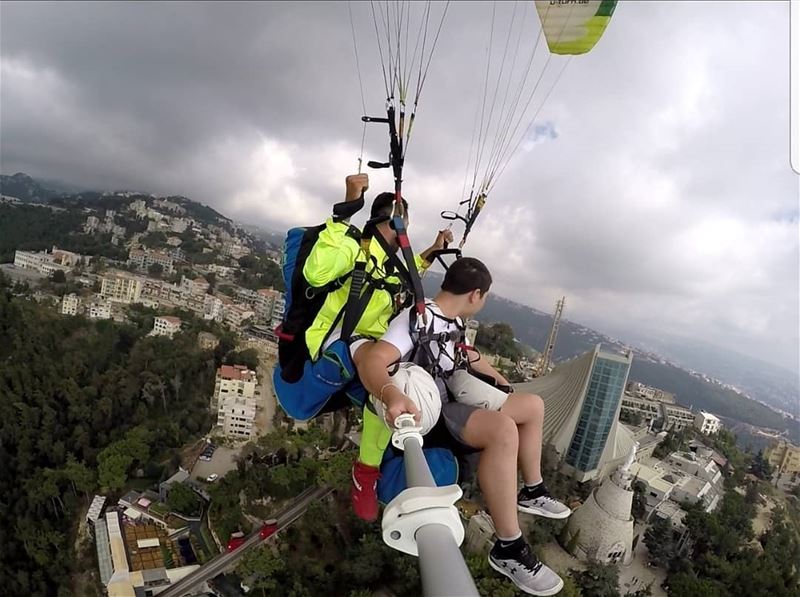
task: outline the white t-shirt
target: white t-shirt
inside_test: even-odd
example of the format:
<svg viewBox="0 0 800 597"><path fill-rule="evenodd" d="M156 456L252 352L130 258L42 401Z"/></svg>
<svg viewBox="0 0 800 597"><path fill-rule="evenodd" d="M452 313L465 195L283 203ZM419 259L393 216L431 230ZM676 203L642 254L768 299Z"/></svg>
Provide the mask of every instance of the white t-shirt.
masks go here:
<svg viewBox="0 0 800 597"><path fill-rule="evenodd" d="M407 358L415 347L410 334L410 315L413 307L399 314L390 324L381 340L395 346L400 353L402 359ZM427 314L427 324L428 330L433 323L433 333L438 334L458 331L464 328L459 317L453 320L444 316L438 305L434 301L426 300ZM438 342L431 342L431 352L433 357L438 359L442 371L447 372L454 370L456 349L454 340L448 340L443 345L441 351Z"/></svg>

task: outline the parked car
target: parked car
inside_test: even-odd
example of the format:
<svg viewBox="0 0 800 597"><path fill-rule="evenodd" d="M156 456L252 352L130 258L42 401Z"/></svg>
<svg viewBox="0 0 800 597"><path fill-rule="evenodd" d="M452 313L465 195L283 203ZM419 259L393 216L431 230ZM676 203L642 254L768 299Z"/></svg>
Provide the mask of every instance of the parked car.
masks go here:
<svg viewBox="0 0 800 597"><path fill-rule="evenodd" d="M207 477L206 480L207 483L212 483L216 481L219 477L220 476L216 473L213 473Z"/></svg>

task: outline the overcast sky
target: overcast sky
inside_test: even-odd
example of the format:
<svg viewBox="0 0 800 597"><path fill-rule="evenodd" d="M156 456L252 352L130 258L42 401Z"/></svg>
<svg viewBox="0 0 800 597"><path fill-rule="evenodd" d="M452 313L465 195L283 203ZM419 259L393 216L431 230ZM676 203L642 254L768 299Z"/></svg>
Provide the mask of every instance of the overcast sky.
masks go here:
<svg viewBox="0 0 800 597"><path fill-rule="evenodd" d="M566 317L603 331L662 332L696 338L798 370L799 182L789 166L788 3L620 2L604 37L591 53L572 58L526 139L495 187L465 249L485 261L494 273L497 293L547 311L566 294ZM343 193L343 177L356 169L362 134L360 96L347 3L3 3L0 7L0 165L4 174L18 172L92 188L134 189L163 194L181 194L210 205L235 220L278 228L321 221ZM406 165L404 193L412 205L411 243L426 247L440 225L438 211L455 208L461 195L476 108L481 100L492 5L452 3L423 90ZM382 115L384 90L369 3L351 4L368 112ZM386 158L387 140L385 129L372 124L367 130L364 160ZM389 171L371 171L371 192L391 189ZM511 4L496 6L496 43L511 14ZM530 23L530 45L538 30L526 2L518 7L518 23ZM545 75L557 73L566 59L557 56Z"/></svg>

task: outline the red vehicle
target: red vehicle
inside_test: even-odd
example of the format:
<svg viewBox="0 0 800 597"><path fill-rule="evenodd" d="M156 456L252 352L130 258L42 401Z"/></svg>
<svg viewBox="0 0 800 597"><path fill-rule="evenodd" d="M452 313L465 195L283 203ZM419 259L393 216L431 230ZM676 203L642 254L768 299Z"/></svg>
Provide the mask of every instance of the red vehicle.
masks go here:
<svg viewBox="0 0 800 597"><path fill-rule="evenodd" d="M229 541L227 545L227 551L232 552L238 548L244 543L246 539L244 535L240 530L231 534Z"/></svg>
<svg viewBox="0 0 800 597"><path fill-rule="evenodd" d="M278 529L278 524L276 519L267 519L264 523L259 532L261 538L265 539L275 533Z"/></svg>

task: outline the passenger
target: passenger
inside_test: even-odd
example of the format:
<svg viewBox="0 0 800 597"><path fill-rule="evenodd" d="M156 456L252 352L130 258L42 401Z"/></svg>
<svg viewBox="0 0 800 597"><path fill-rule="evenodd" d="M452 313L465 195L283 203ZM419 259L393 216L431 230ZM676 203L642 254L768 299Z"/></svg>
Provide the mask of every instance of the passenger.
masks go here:
<svg viewBox="0 0 800 597"><path fill-rule="evenodd" d="M518 511L561 520L571 514L570 509L552 497L543 483L541 472L541 460L544 405L540 396L513 392L497 402L497 388L474 377L467 384L462 380L454 393L459 400L450 400L444 384L459 362L455 338L464 329L461 319L473 316L483 308L492 280L489 271L478 259L464 257L455 261L447 271L439 293L427 305L427 346L415 346L413 311L407 310L395 318L380 341L362 345L353 355L360 379L367 391L384 404L387 429L394 428L394 419L405 412L420 416L415 404L392 383L389 371L395 362L412 360L420 365L427 358L435 359L443 404L439 427L453 447L464 452L479 451L478 481L496 529L497 539L489 555L489 562L492 567L512 580L521 590L534 595L553 595L562 589L563 582L556 573L537 559L523 537L518 520ZM482 358L470 364L473 370L502 386L510 387L507 380ZM435 430L426 437L425 447L430 446ZM518 491L518 476L520 469L524 483Z"/></svg>

